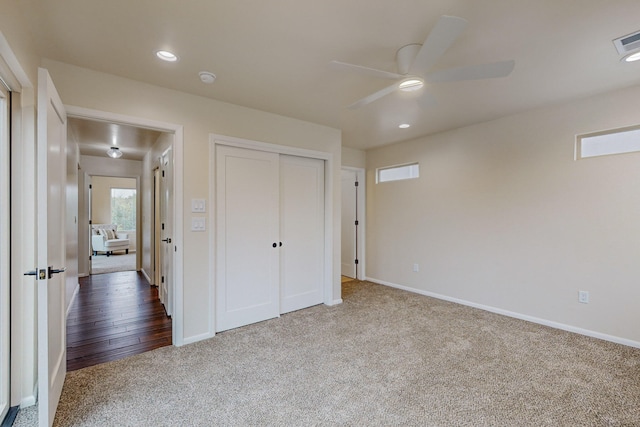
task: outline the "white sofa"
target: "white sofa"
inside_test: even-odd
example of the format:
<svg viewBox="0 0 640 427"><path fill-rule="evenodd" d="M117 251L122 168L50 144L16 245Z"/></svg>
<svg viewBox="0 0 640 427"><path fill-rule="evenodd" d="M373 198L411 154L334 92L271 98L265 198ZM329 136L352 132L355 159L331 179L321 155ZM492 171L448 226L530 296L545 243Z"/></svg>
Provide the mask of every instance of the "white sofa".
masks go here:
<svg viewBox="0 0 640 427"><path fill-rule="evenodd" d="M119 251L124 250L128 255L129 251L129 241L127 233L117 233L117 225L113 224L92 224L92 234L91 238L93 255L96 256L100 252L104 252L108 257L115 251Z"/></svg>

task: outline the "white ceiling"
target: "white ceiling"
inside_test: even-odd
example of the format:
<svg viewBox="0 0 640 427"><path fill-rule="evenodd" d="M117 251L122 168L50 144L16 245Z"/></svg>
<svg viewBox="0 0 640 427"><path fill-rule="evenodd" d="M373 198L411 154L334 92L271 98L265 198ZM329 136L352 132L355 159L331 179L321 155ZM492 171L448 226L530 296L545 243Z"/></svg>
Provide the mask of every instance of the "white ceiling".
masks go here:
<svg viewBox="0 0 640 427"><path fill-rule="evenodd" d="M106 159L106 152L109 147L114 146L119 148L123 154L122 159L133 160L143 160L146 153L150 151L162 132L149 129L143 129L128 125L110 123L70 117L68 120L68 128L76 141L80 143L80 152L84 155L103 157Z"/></svg>
<svg viewBox="0 0 640 427"><path fill-rule="evenodd" d="M366 149L484 121L538 107L640 84L640 63L622 63L611 40L640 29L640 0L231 0L21 0L23 11L44 57L206 97L342 129L344 146ZM512 75L501 79L437 84L428 88L437 99L437 105L422 111L414 102L394 94L354 111L344 106L388 85L389 81L331 69L328 64L332 59L395 72L395 50L409 43L422 43L440 16L444 14L462 17L470 22L465 32L441 58L433 70L512 59L517 61ZM163 63L153 55L157 49L169 49L180 56L178 63ZM204 85L197 76L204 69L217 75L214 85ZM396 126L403 121L413 125L404 131Z"/></svg>

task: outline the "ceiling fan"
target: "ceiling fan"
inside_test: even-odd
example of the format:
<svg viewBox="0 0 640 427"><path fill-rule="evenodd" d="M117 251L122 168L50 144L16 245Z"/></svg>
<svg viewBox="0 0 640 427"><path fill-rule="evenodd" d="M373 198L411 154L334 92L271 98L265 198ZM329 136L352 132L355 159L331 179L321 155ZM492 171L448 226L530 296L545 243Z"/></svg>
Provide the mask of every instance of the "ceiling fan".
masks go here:
<svg viewBox="0 0 640 427"><path fill-rule="evenodd" d="M406 91L415 91L420 89L427 83L445 82L484 79L506 77L512 72L515 64L513 60L454 68L428 73L430 69L463 32L468 22L462 18L444 15L440 17L436 25L431 31L423 44L408 44L397 51L396 57L398 73L394 73L338 61L331 61L332 68L342 69L376 77L395 80L393 84L369 95L351 104L346 108L355 109L371 103L397 90ZM426 91L418 100L418 104L423 108L433 105L436 100Z"/></svg>

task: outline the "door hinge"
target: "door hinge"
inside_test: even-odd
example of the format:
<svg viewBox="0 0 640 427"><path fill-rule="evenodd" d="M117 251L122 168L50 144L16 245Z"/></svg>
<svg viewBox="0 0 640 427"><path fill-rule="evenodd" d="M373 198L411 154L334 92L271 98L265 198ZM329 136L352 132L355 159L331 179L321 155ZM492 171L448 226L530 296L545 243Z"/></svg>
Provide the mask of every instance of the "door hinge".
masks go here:
<svg viewBox="0 0 640 427"><path fill-rule="evenodd" d="M163 222L161 225L161 229L164 230L165 229L165 225Z"/></svg>
<svg viewBox="0 0 640 427"><path fill-rule="evenodd" d="M356 227L357 226L359 225L359 221L357 219L355 222Z"/></svg>
<svg viewBox="0 0 640 427"><path fill-rule="evenodd" d="M162 170L162 177L165 177L165 172L166 171Z"/></svg>
<svg viewBox="0 0 640 427"><path fill-rule="evenodd" d="M359 186L359 182L357 180L355 183L356 188L357 187Z"/></svg>
<svg viewBox="0 0 640 427"><path fill-rule="evenodd" d="M359 264L359 260L357 259L355 259L355 263L356 265Z"/></svg>
<svg viewBox="0 0 640 427"><path fill-rule="evenodd" d="M89 225L92 225L92 220L89 220Z"/></svg>
<svg viewBox="0 0 640 427"><path fill-rule="evenodd" d="M92 185L90 183L89 188L90 189L92 189Z"/></svg>
<svg viewBox="0 0 640 427"><path fill-rule="evenodd" d="M164 283L165 279L164 276L161 276L161 283Z"/></svg>

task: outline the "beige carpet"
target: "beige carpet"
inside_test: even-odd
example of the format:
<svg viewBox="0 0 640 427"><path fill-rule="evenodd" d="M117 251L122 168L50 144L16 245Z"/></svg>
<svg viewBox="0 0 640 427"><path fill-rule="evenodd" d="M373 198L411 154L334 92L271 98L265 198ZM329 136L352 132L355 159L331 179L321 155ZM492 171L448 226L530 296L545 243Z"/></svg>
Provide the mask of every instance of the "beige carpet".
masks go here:
<svg viewBox="0 0 640 427"><path fill-rule="evenodd" d="M284 426L337 425L360 426L398 425L423 426L640 426L640 350L565 332L455 304L365 282L353 281L344 285L343 304L334 307L318 306L288 314L276 319L218 334L215 338L179 348L167 347L129 358L68 373L55 424L56 426ZM16 425L21 426L34 411L20 411Z"/></svg>
<svg viewBox="0 0 640 427"><path fill-rule="evenodd" d="M128 255L121 252L117 252L107 257L106 255L102 254L92 256L92 274L100 274L124 271L132 271L136 270L136 254L131 252Z"/></svg>

